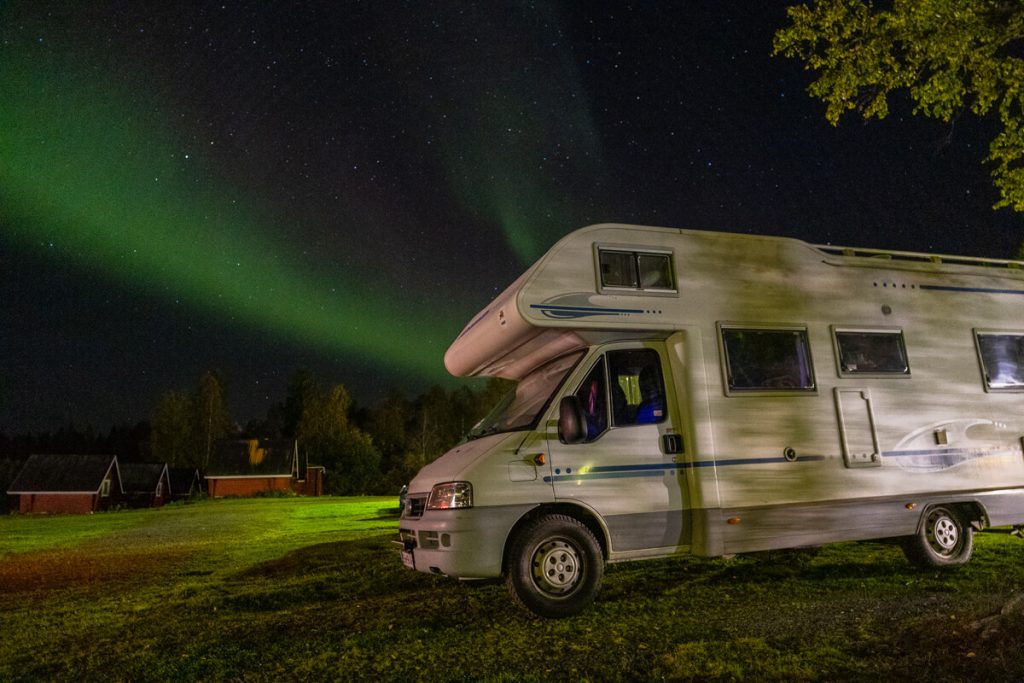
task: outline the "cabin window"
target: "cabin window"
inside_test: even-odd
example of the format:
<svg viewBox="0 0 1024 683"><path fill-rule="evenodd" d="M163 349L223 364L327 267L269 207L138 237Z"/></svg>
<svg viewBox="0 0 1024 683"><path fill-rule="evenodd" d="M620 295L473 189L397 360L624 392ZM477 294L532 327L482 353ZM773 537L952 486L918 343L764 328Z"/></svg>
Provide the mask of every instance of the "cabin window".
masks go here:
<svg viewBox="0 0 1024 683"><path fill-rule="evenodd" d="M816 387L812 367L806 329L774 329L722 327L721 332L728 391L733 392L797 392L814 391Z"/></svg>
<svg viewBox="0 0 1024 683"><path fill-rule="evenodd" d="M100 493L100 497L109 497L110 493L111 483L110 479L105 479L101 482Z"/></svg>
<svg viewBox="0 0 1024 683"><path fill-rule="evenodd" d="M835 329L834 334L841 375L866 375L909 376L910 372L902 331L868 331Z"/></svg>
<svg viewBox="0 0 1024 683"><path fill-rule="evenodd" d="M1024 391L1024 334L976 332L976 340L986 388L994 390Z"/></svg>
<svg viewBox="0 0 1024 683"><path fill-rule="evenodd" d="M668 252L655 252L612 249L598 249L598 258L601 288L630 289L651 292L676 292L676 287L672 264L672 254Z"/></svg>
<svg viewBox="0 0 1024 683"><path fill-rule="evenodd" d="M593 441L607 431L609 425L617 427L661 423L667 418L664 382L658 353L652 349L611 350L599 359L575 393L587 419L587 441Z"/></svg>
<svg viewBox="0 0 1024 683"><path fill-rule="evenodd" d="M575 394L585 414L587 422L587 441L594 440L606 431L608 425L605 362L603 355L592 369Z"/></svg>
<svg viewBox="0 0 1024 683"><path fill-rule="evenodd" d="M615 426L659 423L665 420L666 414L665 392L660 363L657 352L652 349L633 349L631 350L612 351L607 354L610 378L612 417Z"/></svg>

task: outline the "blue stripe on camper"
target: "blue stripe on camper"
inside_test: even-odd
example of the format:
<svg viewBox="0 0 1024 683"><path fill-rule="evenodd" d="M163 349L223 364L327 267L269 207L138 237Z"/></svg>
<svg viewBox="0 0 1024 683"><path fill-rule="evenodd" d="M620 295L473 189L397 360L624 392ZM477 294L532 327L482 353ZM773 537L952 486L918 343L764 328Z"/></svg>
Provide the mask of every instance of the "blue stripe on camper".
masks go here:
<svg viewBox="0 0 1024 683"><path fill-rule="evenodd" d="M963 287L940 285L919 285L919 289L937 291L980 293L1005 294L1024 295L1024 290L974 287Z"/></svg>
<svg viewBox="0 0 1024 683"><path fill-rule="evenodd" d="M572 472L571 468L567 468L565 474L561 474L561 468L556 468L555 475L544 476L545 483L601 479L661 476L669 472L714 466L774 464L791 462L782 457L750 458L730 460L715 460L675 463L666 463L585 467L583 471ZM827 457L823 455L807 455L796 458L797 462L823 461Z"/></svg>
<svg viewBox="0 0 1024 683"><path fill-rule="evenodd" d="M568 467L563 475L560 468L555 468L555 474L543 477L546 483L603 479L662 476L667 473L696 468L753 465L781 464L791 462L783 457L763 457L696 461L692 462L597 466L574 472ZM954 448L896 451L883 451L882 456L886 458L917 459L910 467L917 468L945 469L967 461L988 456L1018 455L1022 452L994 447L973 449ZM824 461L827 455L803 455L792 462L813 462Z"/></svg>
<svg viewBox="0 0 1024 683"><path fill-rule="evenodd" d="M530 308L539 310L546 317L558 319L570 319L602 315L614 315L618 316L644 313L644 309L623 309L599 307L565 306L548 304L531 304Z"/></svg>
<svg viewBox="0 0 1024 683"><path fill-rule="evenodd" d="M986 448L958 448L888 451L882 453L883 457L890 458L897 458L897 464L906 469L933 470L948 469L968 461L990 456L1019 455L1019 451L1007 450L994 445Z"/></svg>

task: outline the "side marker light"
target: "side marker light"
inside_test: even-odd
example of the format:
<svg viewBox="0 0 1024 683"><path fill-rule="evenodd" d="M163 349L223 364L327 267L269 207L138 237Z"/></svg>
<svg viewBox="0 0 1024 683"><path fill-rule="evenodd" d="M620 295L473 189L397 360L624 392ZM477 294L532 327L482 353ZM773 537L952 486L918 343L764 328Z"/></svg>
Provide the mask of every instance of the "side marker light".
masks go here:
<svg viewBox="0 0 1024 683"><path fill-rule="evenodd" d="M740 524L742 520L741 519L740 517L730 517L732 518L727 519L727 523L731 525L736 525Z"/></svg>
<svg viewBox="0 0 1024 683"><path fill-rule="evenodd" d="M540 453L534 456L533 461L536 465L541 466L546 463L546 457L544 453Z"/></svg>

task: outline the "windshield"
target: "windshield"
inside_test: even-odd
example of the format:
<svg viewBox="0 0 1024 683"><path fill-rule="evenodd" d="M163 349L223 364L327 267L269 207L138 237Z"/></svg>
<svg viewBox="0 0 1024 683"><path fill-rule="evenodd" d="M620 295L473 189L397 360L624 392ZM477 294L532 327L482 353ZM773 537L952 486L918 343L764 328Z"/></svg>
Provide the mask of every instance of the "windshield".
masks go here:
<svg viewBox="0 0 1024 683"><path fill-rule="evenodd" d="M565 377L582 356L582 351L558 358L538 368L518 382L516 386L501 399L493 410L470 431L468 438L473 439L492 433L514 431L532 428L554 392L560 385Z"/></svg>

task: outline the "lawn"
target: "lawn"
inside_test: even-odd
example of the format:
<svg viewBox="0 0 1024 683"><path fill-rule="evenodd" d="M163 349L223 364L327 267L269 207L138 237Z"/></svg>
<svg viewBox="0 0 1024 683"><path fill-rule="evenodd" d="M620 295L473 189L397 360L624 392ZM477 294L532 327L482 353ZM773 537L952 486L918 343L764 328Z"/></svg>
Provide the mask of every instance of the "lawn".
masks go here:
<svg viewBox="0 0 1024 683"><path fill-rule="evenodd" d="M782 553L725 559L683 558L610 566L598 602L576 619L545 621L513 607L501 584L475 586L404 570L390 542L397 527L395 498L287 498L216 501L79 517L0 517L0 680L503 680L878 680L1020 680L1024 672L1024 541L1001 532L979 534L972 563L951 572L913 570L895 545L839 544L814 553Z"/></svg>

